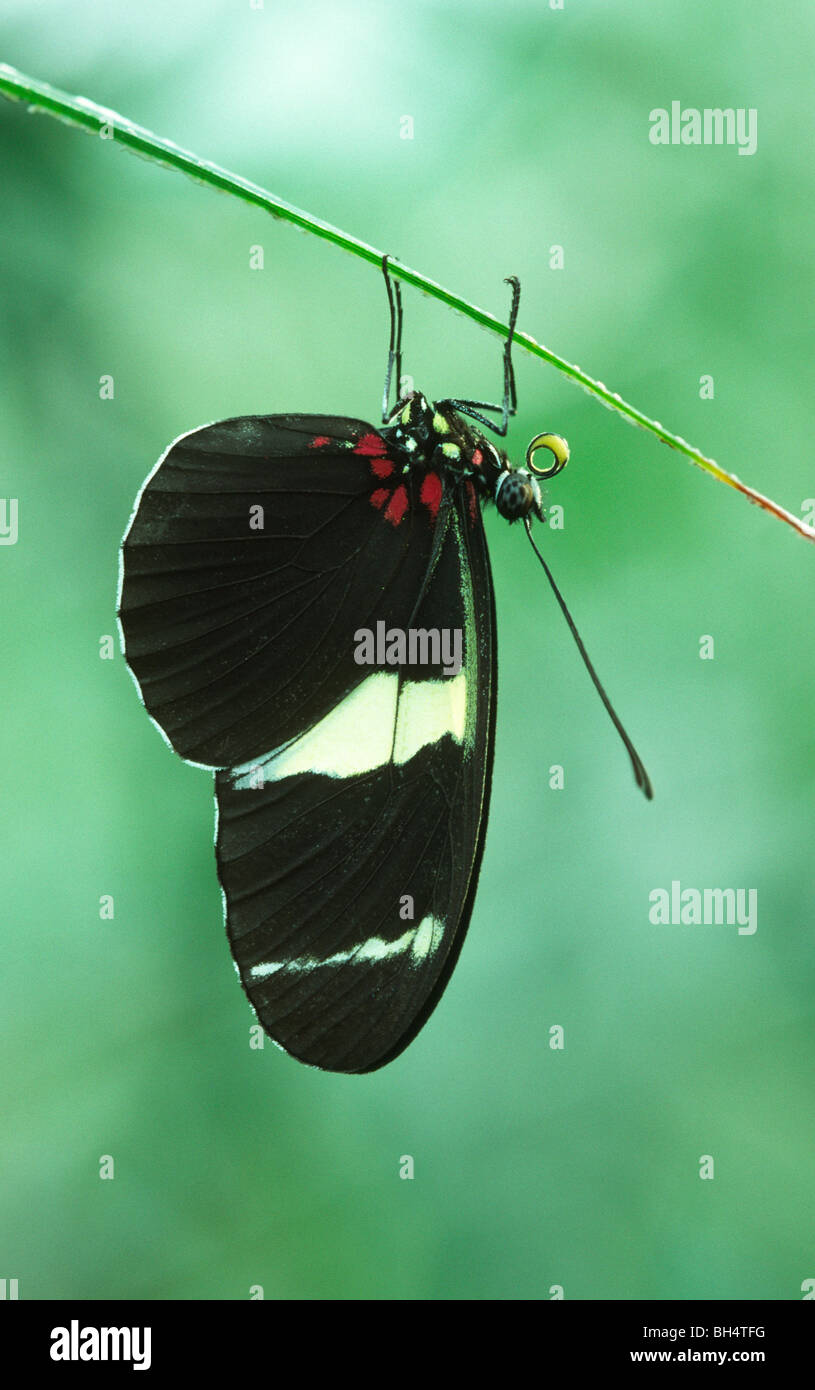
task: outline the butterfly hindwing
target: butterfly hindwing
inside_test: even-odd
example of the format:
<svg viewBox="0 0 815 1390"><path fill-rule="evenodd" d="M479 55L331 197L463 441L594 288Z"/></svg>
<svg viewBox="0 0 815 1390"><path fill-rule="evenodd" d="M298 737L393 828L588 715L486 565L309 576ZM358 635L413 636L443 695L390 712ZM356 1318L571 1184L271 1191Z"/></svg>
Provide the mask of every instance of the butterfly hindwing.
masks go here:
<svg viewBox="0 0 815 1390"><path fill-rule="evenodd" d="M486 829L494 734L495 682L495 633L492 583L480 511L464 505L461 489L449 491L438 512L433 549L423 548L427 574L413 590L412 626L424 629L461 629L463 665L457 675L445 675L434 665L365 670L364 679L294 741L257 760L216 773L218 871L225 897L229 943L246 991L266 1031L296 1058L330 1070L363 1073L389 1062L413 1039L439 1000L457 958L469 920Z"/></svg>

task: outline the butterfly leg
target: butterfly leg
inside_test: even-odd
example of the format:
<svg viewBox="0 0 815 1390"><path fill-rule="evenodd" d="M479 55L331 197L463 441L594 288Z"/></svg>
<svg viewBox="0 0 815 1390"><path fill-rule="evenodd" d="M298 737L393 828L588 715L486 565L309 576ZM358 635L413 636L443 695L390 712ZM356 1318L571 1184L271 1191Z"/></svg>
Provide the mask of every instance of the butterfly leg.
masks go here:
<svg viewBox="0 0 815 1390"><path fill-rule="evenodd" d="M399 400L401 376L402 352L402 331L403 317L400 285L398 280L392 280L388 268L389 254L382 258L382 267L388 298L390 318L390 331L388 357L383 393L382 414L382 423L386 422L390 413L389 400L394 367L396 375L396 400Z"/></svg>
<svg viewBox="0 0 815 1390"><path fill-rule="evenodd" d="M512 347L519 306L520 292L520 282L514 275L504 281L512 286L512 295L508 335L503 349L503 372L504 376L503 397L501 405L481 401L449 399L439 403L452 407L460 413L476 420L496 434L502 437L506 436L509 418L515 415L517 407L517 399L514 370L512 359ZM501 413L501 424L496 424L478 412L484 410Z"/></svg>

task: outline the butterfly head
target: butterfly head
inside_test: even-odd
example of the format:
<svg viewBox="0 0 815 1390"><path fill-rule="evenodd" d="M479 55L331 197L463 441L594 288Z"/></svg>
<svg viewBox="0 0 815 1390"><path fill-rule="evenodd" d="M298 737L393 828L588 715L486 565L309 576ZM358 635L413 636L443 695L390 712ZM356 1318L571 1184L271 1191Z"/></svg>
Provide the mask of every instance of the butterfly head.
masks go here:
<svg viewBox="0 0 815 1390"><path fill-rule="evenodd" d="M530 513L545 521L539 479L550 479L565 468L569 458L569 446L561 436L549 433L538 434L530 443L526 453L526 467L513 467L508 461L495 482L494 500L499 514L511 522L529 517ZM533 456L540 449L547 449L553 455L553 462L545 468L533 463Z"/></svg>

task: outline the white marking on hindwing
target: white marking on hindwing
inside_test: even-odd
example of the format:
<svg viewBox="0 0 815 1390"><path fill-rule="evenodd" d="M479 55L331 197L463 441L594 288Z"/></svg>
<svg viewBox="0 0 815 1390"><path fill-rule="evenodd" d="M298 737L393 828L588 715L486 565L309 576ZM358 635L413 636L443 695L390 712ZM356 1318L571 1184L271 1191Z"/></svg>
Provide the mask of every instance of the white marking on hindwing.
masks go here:
<svg viewBox="0 0 815 1390"><path fill-rule="evenodd" d="M324 959L308 956L287 961L262 963L250 968L250 977L254 980L262 980L282 970L298 972L306 972L325 966L338 966L349 962L356 964L380 962L394 956L408 954L408 963L415 967L421 964L435 952L443 931L443 923L431 916L427 916L419 923L407 931L398 939L390 942L375 936L360 945L338 952Z"/></svg>
<svg viewBox="0 0 815 1390"><path fill-rule="evenodd" d="M466 726L466 678L463 668L456 677L422 682L404 682L399 697L397 724L393 755L395 763L406 763L425 746L437 742L445 735L450 735L456 743L463 743Z"/></svg>
<svg viewBox="0 0 815 1390"><path fill-rule="evenodd" d="M466 732L467 690L464 668L456 677L415 682L403 681L400 692L398 674L380 671L373 673L310 730L279 750L229 770L233 790L246 790L258 785L257 771L262 770L263 784L306 772L340 778L362 775L383 766L392 760L396 764L406 763L424 747L435 743L446 734L462 744Z"/></svg>

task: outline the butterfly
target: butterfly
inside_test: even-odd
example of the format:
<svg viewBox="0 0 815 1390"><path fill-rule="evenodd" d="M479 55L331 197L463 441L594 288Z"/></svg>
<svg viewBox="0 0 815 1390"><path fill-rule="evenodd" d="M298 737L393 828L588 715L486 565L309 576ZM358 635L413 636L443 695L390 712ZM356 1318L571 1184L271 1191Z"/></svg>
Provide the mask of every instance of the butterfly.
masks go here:
<svg viewBox="0 0 815 1390"><path fill-rule="evenodd" d="M648 775L605 695L531 529L545 518L539 481L559 473L570 457L565 439L548 432L534 437L519 468L484 433L504 437L518 405L511 354L521 288L513 276L509 332L503 351L503 404L447 398L433 402L413 389L390 404L392 378L401 381L403 315L400 287L383 259L390 314L390 336L380 424L327 415L281 414L229 418L182 435L163 454L140 490L122 545L118 614L124 654L149 716L182 759L214 771L217 824L215 850L230 947L244 989L265 1032L295 1059L329 1071L365 1074L395 1059L423 1027L451 978L470 921L486 836L495 734L497 681L495 602L482 510L490 504L509 522L522 522L566 616L593 679L628 749L638 784L650 796ZM553 457L545 469L533 457L542 448Z"/></svg>

